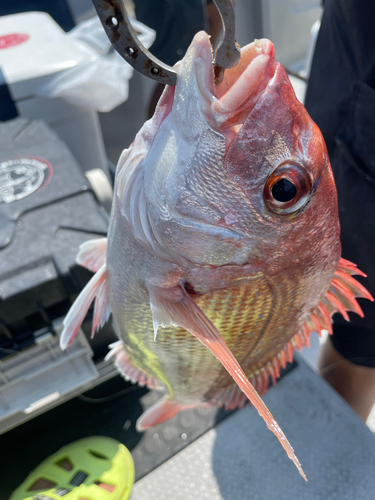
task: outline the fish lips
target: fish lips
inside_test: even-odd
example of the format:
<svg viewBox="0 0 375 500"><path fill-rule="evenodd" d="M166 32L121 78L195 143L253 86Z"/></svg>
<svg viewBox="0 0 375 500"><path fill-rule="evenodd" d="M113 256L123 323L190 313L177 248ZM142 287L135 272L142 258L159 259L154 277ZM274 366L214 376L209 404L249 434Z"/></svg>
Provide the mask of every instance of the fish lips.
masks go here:
<svg viewBox="0 0 375 500"><path fill-rule="evenodd" d="M239 62L235 67L225 71L222 83L215 87L214 83L213 56L212 47L208 35L202 31L195 36L184 58L175 66L178 76L174 107L176 112L179 105L179 95L184 102L194 100L199 102L199 110L205 117L208 124L215 130L232 139L232 127L242 125L251 111L270 80L274 76L277 65L274 58L275 53L273 43L266 39L257 40L241 49L241 57ZM193 120L195 116L183 116L187 120Z"/></svg>
<svg viewBox="0 0 375 500"><path fill-rule="evenodd" d="M217 128L225 133L226 129L234 127L234 132L239 131L237 126L243 124L265 90L269 82L274 76L277 66L277 64L274 58L275 53L273 43L266 39L257 40L241 49L241 57L238 65L231 69L225 71L224 80L219 86L215 88L215 94L211 108L211 113Z"/></svg>

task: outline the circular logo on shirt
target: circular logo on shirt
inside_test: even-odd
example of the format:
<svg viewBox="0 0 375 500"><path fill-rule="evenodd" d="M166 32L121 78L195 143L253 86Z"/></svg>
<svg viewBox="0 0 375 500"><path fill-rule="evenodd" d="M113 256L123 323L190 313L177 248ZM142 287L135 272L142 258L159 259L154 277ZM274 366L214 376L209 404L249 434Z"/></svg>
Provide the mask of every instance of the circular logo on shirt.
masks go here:
<svg viewBox="0 0 375 500"><path fill-rule="evenodd" d="M30 35L22 33L14 33L6 35L0 36L0 50L16 46L25 42L30 38Z"/></svg>
<svg viewBox="0 0 375 500"><path fill-rule="evenodd" d="M30 195L40 188L45 186L52 177L52 167L50 163L43 159L32 157L23 157L0 162L0 203L9 203L26 197Z"/></svg>

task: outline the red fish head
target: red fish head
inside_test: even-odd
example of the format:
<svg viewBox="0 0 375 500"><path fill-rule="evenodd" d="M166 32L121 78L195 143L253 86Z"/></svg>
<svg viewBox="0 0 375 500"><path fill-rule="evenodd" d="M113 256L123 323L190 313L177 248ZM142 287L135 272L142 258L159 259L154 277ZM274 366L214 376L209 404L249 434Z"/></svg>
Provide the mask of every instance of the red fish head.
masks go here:
<svg viewBox="0 0 375 500"><path fill-rule="evenodd" d="M197 34L178 68L177 89L168 88L160 102L153 122L160 121L147 156L143 162L146 198L152 209L150 216L160 244L175 262L190 266L203 264L212 266L253 264L271 272L300 263L304 267L331 277L337 266L340 254L338 212L335 186L324 141L320 132L296 97L285 71L275 60L273 44L267 40L258 40L242 49L239 64L225 72L223 83L214 87L212 48L207 35L202 32ZM159 251L148 237L152 251Z"/></svg>
<svg viewBox="0 0 375 500"><path fill-rule="evenodd" d="M270 265L278 263L286 264L285 259L306 264L319 260L320 269L336 269L340 255L339 228L336 190L327 152L321 132L296 97L293 88L283 67L275 61L273 45L267 40L259 40L242 49L242 57L238 66L226 72L224 82L214 91L219 99L214 116L222 132L227 137L227 150L224 162L224 167L232 179L244 192L253 212L253 217L249 218L249 235L252 241L251 256L256 259L267 259Z"/></svg>

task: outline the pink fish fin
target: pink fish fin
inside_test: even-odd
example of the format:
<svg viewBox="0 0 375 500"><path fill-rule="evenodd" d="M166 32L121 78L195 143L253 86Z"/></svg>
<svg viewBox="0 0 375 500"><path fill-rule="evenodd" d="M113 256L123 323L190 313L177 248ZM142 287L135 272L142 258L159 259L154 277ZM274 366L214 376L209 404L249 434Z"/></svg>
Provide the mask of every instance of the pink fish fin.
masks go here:
<svg viewBox="0 0 375 500"><path fill-rule="evenodd" d="M121 341L117 341L109 346L110 350L105 358L106 362L110 359L114 358L114 363L116 367L126 380L129 380L134 383L138 383L141 386L146 386L152 389L163 389L163 384L158 379L149 375L134 365L127 354L124 343Z"/></svg>
<svg viewBox="0 0 375 500"><path fill-rule="evenodd" d="M296 348L300 350L303 346L308 346L310 333L313 331L321 331L325 326L325 320L320 320L313 312L310 320L304 324L302 328L295 335L275 357L264 366L250 376L250 381L260 396L266 394L271 380L274 386L279 377L281 368L285 368L288 362L291 363L293 360L293 353ZM218 406L224 406L228 410L244 407L246 400L246 396L244 400L240 395L244 396L239 387L235 384L223 389L220 389L208 395L209 402Z"/></svg>
<svg viewBox="0 0 375 500"><path fill-rule="evenodd" d="M183 410L192 408L199 405L180 404L175 401L167 394L145 411L137 421L136 424L136 429L140 432L152 427L172 418L176 415Z"/></svg>
<svg viewBox="0 0 375 500"><path fill-rule="evenodd" d="M108 320L110 312L106 297L106 265L103 265L90 280L74 302L63 322L64 327L60 339L60 345L63 350L69 346L73 341L94 299L96 299L95 306L92 331L94 332Z"/></svg>
<svg viewBox="0 0 375 500"><path fill-rule="evenodd" d="M284 358L283 352L291 348L293 351L296 347L299 351L304 346L309 346L309 337L312 332L316 332L321 335L322 330L326 330L332 335L332 325L331 318L334 313L339 312L349 322L349 317L346 311L358 313L363 318L363 313L356 299L357 298L365 298L371 301L374 300L366 288L355 279L353 275L366 276L361 271L357 269L356 265L344 259L340 259L338 267L333 277L329 288L324 299L320 302L316 308L312 310L309 318L282 351L277 355L282 367Z"/></svg>
<svg viewBox="0 0 375 500"><path fill-rule="evenodd" d="M107 238L101 238L97 239L89 240L82 244L79 248L79 252L76 260L78 264L92 271L92 272L96 272L105 264L106 260L107 242Z"/></svg>
<svg viewBox="0 0 375 500"><path fill-rule="evenodd" d="M295 349L290 341L283 350L284 354L279 354L271 361L250 376L250 381L260 396L266 394L271 380L273 385L275 385L277 379L280 375L280 369L282 365L281 358L284 361L292 362L293 358L293 350ZM225 406L226 410L230 410L243 407L248 400L237 384L233 384L227 387L214 390L208 396L208 402L218 407Z"/></svg>
<svg viewBox="0 0 375 500"><path fill-rule="evenodd" d="M248 402L248 398L246 396L241 390L236 383L223 389L217 390L209 400L210 403L216 406L220 407L225 406L225 410L230 410L238 408L242 408Z"/></svg>
<svg viewBox="0 0 375 500"><path fill-rule="evenodd" d="M108 299L106 283L104 279L104 281L98 288L95 299L94 311L92 323L91 334L91 338L94 338L95 333L104 326L110 317L111 311ZM102 267L106 267L105 265Z"/></svg>
<svg viewBox="0 0 375 500"><path fill-rule="evenodd" d="M352 275L367 276L358 269L357 269L356 265L344 259L340 259L338 266L326 295L325 299L321 303L325 308L329 315L332 316L335 312L339 312L348 322L349 318L347 311L354 312L363 317L363 313L356 299L359 298L365 298L371 301L374 300L371 295L362 284L359 283ZM332 333L332 328L329 332Z"/></svg>
<svg viewBox="0 0 375 500"><path fill-rule="evenodd" d="M248 380L244 372L216 328L196 304L181 284L173 288L165 289L148 284L150 299L154 320L154 328L163 325L170 325L179 326L187 330L206 346L220 362L249 399L260 415L264 419L267 426L276 436L290 458L294 463L302 476L306 479L305 475L292 447L278 424L252 385Z"/></svg>

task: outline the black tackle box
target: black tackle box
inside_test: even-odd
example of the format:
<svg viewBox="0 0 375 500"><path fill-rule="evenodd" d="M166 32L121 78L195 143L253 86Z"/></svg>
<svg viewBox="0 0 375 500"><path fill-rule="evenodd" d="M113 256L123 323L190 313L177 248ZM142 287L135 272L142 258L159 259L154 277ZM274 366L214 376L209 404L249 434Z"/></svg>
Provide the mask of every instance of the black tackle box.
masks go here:
<svg viewBox="0 0 375 500"><path fill-rule="evenodd" d="M63 353L59 347L59 335L62 321L77 295L91 276L90 272L77 265L75 261L79 246L86 240L107 235L108 217L98 202L86 178L67 147L44 122L17 118L0 124L0 433L98 383L116 373L107 366L101 375L100 365L108 345L116 338L110 324L89 345L90 312L83 326L86 336L81 330L75 343Z"/></svg>

